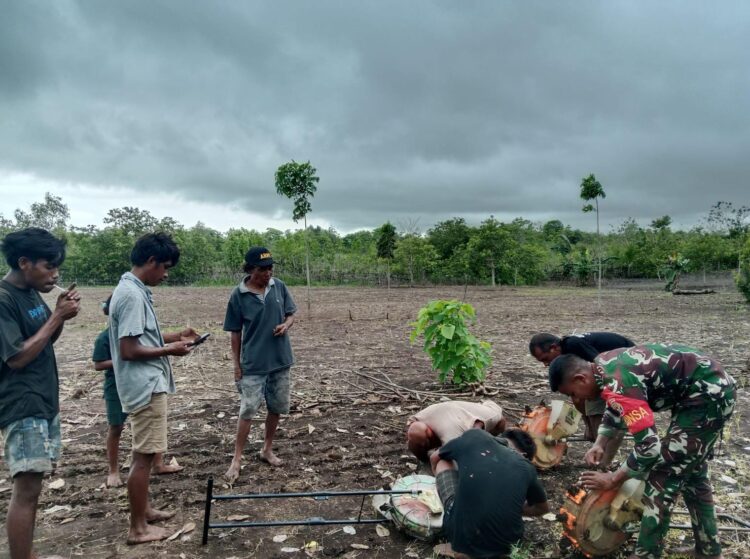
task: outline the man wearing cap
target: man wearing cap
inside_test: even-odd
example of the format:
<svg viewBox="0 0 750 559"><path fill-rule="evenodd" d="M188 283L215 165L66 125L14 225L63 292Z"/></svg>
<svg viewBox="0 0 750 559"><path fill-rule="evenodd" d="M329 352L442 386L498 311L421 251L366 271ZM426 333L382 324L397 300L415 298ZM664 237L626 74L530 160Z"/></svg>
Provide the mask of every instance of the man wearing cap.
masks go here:
<svg viewBox="0 0 750 559"><path fill-rule="evenodd" d="M290 292L282 281L273 277L273 259L269 250L263 247L253 247L245 254L244 278L231 293L224 322L224 330L231 332L231 346L234 365L234 376L241 398L234 458L225 475L230 482L236 481L240 474L242 454L250 429L252 419L264 400L267 408L264 443L260 453L260 460L277 467L283 463L273 452L272 445L281 414L289 413L290 381L290 368L294 360L288 333L294 321L294 314L297 310Z"/></svg>

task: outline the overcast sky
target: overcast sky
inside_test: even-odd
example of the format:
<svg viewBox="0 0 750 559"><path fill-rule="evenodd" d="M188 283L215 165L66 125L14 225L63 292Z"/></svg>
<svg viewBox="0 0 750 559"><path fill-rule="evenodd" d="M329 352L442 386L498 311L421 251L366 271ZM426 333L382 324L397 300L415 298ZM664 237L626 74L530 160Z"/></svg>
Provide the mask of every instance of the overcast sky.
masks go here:
<svg viewBox="0 0 750 559"><path fill-rule="evenodd" d="M291 203L275 194L274 170L287 160L311 161L321 177L310 220L342 231L418 221L423 231L436 221L461 215L474 224L492 214L503 221L520 215L537 222L555 218L582 228L593 228L594 216L581 213L580 179L593 171L608 193L600 214L607 229L631 215L643 223L665 214L686 228L698 222L718 199L750 205L750 6L747 2L483 1L280 1L246 2L0 0L0 214L42 199L46 190L64 197L75 225L98 224L109 207L136 206L192 226L199 219L216 229L290 227Z"/></svg>

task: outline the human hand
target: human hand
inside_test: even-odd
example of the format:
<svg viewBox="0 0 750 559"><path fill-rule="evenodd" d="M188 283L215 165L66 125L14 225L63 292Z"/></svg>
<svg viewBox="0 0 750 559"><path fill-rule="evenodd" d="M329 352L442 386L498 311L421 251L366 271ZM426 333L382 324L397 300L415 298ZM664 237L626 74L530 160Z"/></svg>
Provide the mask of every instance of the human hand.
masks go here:
<svg viewBox="0 0 750 559"><path fill-rule="evenodd" d="M597 466L599 465L604 454L604 448L596 443L585 453L584 459L587 465L592 466Z"/></svg>
<svg viewBox="0 0 750 559"><path fill-rule="evenodd" d="M180 356L184 356L190 353L192 349L191 342L189 341L182 340L174 342L165 345L167 355Z"/></svg>
<svg viewBox="0 0 750 559"><path fill-rule="evenodd" d="M199 336L198 332L194 329L190 327L187 327L180 332L180 340L184 342L194 342Z"/></svg>
<svg viewBox="0 0 750 559"><path fill-rule="evenodd" d="M619 484L616 482L614 473L604 472L587 471L582 473L579 479L579 483L587 490L600 490L604 491L616 488Z"/></svg>
<svg viewBox="0 0 750 559"><path fill-rule="evenodd" d="M281 336L285 335L289 328L289 325L285 322L283 323L278 325L274 328L273 333L274 336Z"/></svg>
<svg viewBox="0 0 750 559"><path fill-rule="evenodd" d="M63 321L69 320L77 315L80 309L80 296L74 287L72 290L62 292L58 297L56 303L55 312L61 317Z"/></svg>
<svg viewBox="0 0 750 559"><path fill-rule="evenodd" d="M234 372L234 377L235 381L240 381L242 378L242 372L240 367L235 367Z"/></svg>

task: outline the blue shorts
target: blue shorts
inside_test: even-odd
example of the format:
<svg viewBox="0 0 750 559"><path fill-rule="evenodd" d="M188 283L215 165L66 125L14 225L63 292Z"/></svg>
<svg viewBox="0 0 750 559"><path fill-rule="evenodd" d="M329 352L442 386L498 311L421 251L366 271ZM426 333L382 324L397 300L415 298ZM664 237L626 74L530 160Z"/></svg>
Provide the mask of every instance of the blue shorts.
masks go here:
<svg viewBox="0 0 750 559"><path fill-rule="evenodd" d="M240 383L241 396L240 419L249 420L254 417L264 400L269 414L288 414L290 406L290 369L286 368L266 375L244 375Z"/></svg>
<svg viewBox="0 0 750 559"><path fill-rule="evenodd" d="M34 417L24 418L11 423L2 429L4 441L4 455L12 477L20 473L46 473L54 471L54 465L60 457L61 440L59 414L51 420Z"/></svg>

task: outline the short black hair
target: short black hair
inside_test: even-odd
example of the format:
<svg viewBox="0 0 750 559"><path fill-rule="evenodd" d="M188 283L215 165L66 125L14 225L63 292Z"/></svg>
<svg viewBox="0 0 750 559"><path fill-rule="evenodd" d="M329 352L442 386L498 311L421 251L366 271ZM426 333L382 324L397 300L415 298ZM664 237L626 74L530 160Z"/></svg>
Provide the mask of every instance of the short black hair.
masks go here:
<svg viewBox="0 0 750 559"><path fill-rule="evenodd" d="M540 348L542 352L547 352L552 345L558 345L562 342L559 337L549 333L538 333L532 337L529 343L529 351L533 357L535 348Z"/></svg>
<svg viewBox="0 0 750 559"><path fill-rule="evenodd" d="M526 432L520 429L510 429L503 432L501 436L505 438L521 451L522 455L531 461L535 455L537 447L532 437Z"/></svg>
<svg viewBox="0 0 750 559"><path fill-rule="evenodd" d="M176 266L180 257L180 250L169 234L161 232L149 233L142 236L137 240L131 252L131 263L136 266L141 266L145 265L149 258L154 257L157 263L171 262L171 266Z"/></svg>
<svg viewBox="0 0 750 559"><path fill-rule="evenodd" d="M564 354L555 358L550 364L548 372L550 387L552 392L558 392L561 385L571 376L581 369L585 369L590 363L573 354Z"/></svg>
<svg viewBox="0 0 750 559"><path fill-rule="evenodd" d="M19 270L19 258L25 257L35 263L39 260L45 260L58 268L63 263L66 255L65 240L57 238L48 231L42 228L32 227L7 234L3 240L1 249L5 256L7 264L13 269Z"/></svg>

